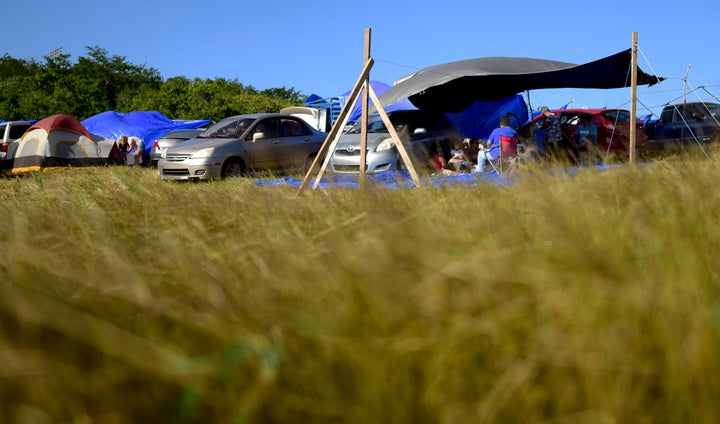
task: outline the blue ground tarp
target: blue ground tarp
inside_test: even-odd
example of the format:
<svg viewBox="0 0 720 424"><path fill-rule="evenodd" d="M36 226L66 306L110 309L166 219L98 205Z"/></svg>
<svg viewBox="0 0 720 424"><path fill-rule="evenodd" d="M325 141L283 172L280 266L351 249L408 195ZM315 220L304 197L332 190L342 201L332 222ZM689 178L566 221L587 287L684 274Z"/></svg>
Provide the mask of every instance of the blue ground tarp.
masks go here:
<svg viewBox="0 0 720 424"><path fill-rule="evenodd" d="M512 178L491 172L482 173L462 173L446 176L439 175L435 176L421 177L421 181L426 186L430 185L436 188L451 187L465 187L474 186L480 183L488 183L500 186L513 184ZM389 171L377 174L366 174L366 186L373 186L390 189L417 188L408 171L401 170L397 171ZM335 174L321 177L318 188L360 188L359 174ZM253 184L264 186L273 186L288 185L294 187L300 187L302 179L290 177L271 180L256 180ZM317 179L313 179L307 187L312 187Z"/></svg>
<svg viewBox="0 0 720 424"><path fill-rule="evenodd" d="M93 116L81 122L87 128L90 133L112 139L116 139L123 135L136 136L142 139L145 144L144 155L148 155L154 141L170 130L200 128L210 124L212 120L173 120L156 111L136 111L125 114L113 111L107 111Z"/></svg>
<svg viewBox="0 0 720 424"><path fill-rule="evenodd" d="M443 175L420 177L424 187L445 188L473 187L479 184L490 184L499 187L513 186L519 182L517 174L501 175L494 172L485 172L481 173L460 173L447 176ZM370 186L388 189L413 189L417 188L407 170L401 170L366 175L366 186ZM335 174L321 177L318 188L347 188L356 189L360 187L359 174ZM267 180L261 179L254 181L254 184L262 186L283 186L300 187L303 179L290 177L278 178L280 179ZM624 168L628 165L614 164L612 165L598 165L585 168L571 167L566 168L564 175L576 175L582 170L605 171ZM637 163L636 166L648 166L653 162ZM312 179L307 187L310 188L314 186L316 179Z"/></svg>

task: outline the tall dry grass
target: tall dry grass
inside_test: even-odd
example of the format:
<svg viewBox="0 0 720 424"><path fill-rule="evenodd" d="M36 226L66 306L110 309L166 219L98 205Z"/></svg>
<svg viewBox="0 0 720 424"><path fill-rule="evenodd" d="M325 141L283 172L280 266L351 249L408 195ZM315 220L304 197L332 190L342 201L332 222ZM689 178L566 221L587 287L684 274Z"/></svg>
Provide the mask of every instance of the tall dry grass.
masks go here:
<svg viewBox="0 0 720 424"><path fill-rule="evenodd" d="M675 159L644 166L566 176L531 170L516 187L499 187L481 183L476 187L419 190L341 189L307 190L298 197L290 186L262 187L244 179L203 184L176 184L159 181L153 170L114 168L0 179L0 422L411 422L415 423L520 422L717 422L720 418L720 314L718 249L720 241L720 165L717 160Z"/></svg>

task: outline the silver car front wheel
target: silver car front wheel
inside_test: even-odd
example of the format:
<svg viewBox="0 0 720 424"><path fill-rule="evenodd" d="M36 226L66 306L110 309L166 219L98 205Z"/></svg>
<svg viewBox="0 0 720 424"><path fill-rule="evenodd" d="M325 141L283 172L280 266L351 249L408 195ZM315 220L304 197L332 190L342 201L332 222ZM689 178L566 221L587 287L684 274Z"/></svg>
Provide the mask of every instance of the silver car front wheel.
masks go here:
<svg viewBox="0 0 720 424"><path fill-rule="evenodd" d="M221 178L236 177L242 177L245 173L245 169L244 165L240 160L236 159L230 159L225 162L222 168L221 174Z"/></svg>

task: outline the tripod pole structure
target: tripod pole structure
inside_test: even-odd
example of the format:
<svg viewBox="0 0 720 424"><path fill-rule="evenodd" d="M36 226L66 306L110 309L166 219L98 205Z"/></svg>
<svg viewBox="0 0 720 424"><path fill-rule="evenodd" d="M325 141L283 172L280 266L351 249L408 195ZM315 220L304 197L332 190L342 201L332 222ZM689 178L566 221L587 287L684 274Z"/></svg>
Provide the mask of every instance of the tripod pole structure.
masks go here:
<svg viewBox="0 0 720 424"><path fill-rule="evenodd" d="M341 134L341 130L345 125L350 113L364 83L368 78L369 73L375 61L371 57L366 63L345 104L322 145L319 151L308 170L296 194L299 195L307 186L316 167L318 162L327 155L332 155L336 144L339 139ZM327 156L318 176L318 181L329 161L330 156Z"/></svg>

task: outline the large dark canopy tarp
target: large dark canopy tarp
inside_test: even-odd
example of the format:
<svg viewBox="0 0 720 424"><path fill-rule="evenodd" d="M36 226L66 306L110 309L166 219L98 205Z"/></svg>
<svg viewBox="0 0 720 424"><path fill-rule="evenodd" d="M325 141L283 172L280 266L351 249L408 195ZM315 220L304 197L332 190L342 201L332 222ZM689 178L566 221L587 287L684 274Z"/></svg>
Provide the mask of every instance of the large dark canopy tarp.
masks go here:
<svg viewBox="0 0 720 424"><path fill-rule="evenodd" d="M407 97L418 109L430 109L455 113L462 111L476 101L495 101L530 89L571 88L606 89L627 87L631 85L630 79L631 51L627 50L583 65L540 59L504 57L494 57L471 59L448 63L425 68L406 77L382 94L380 100L383 105L390 104ZM638 68L637 85L652 85L664 79L646 73Z"/></svg>

